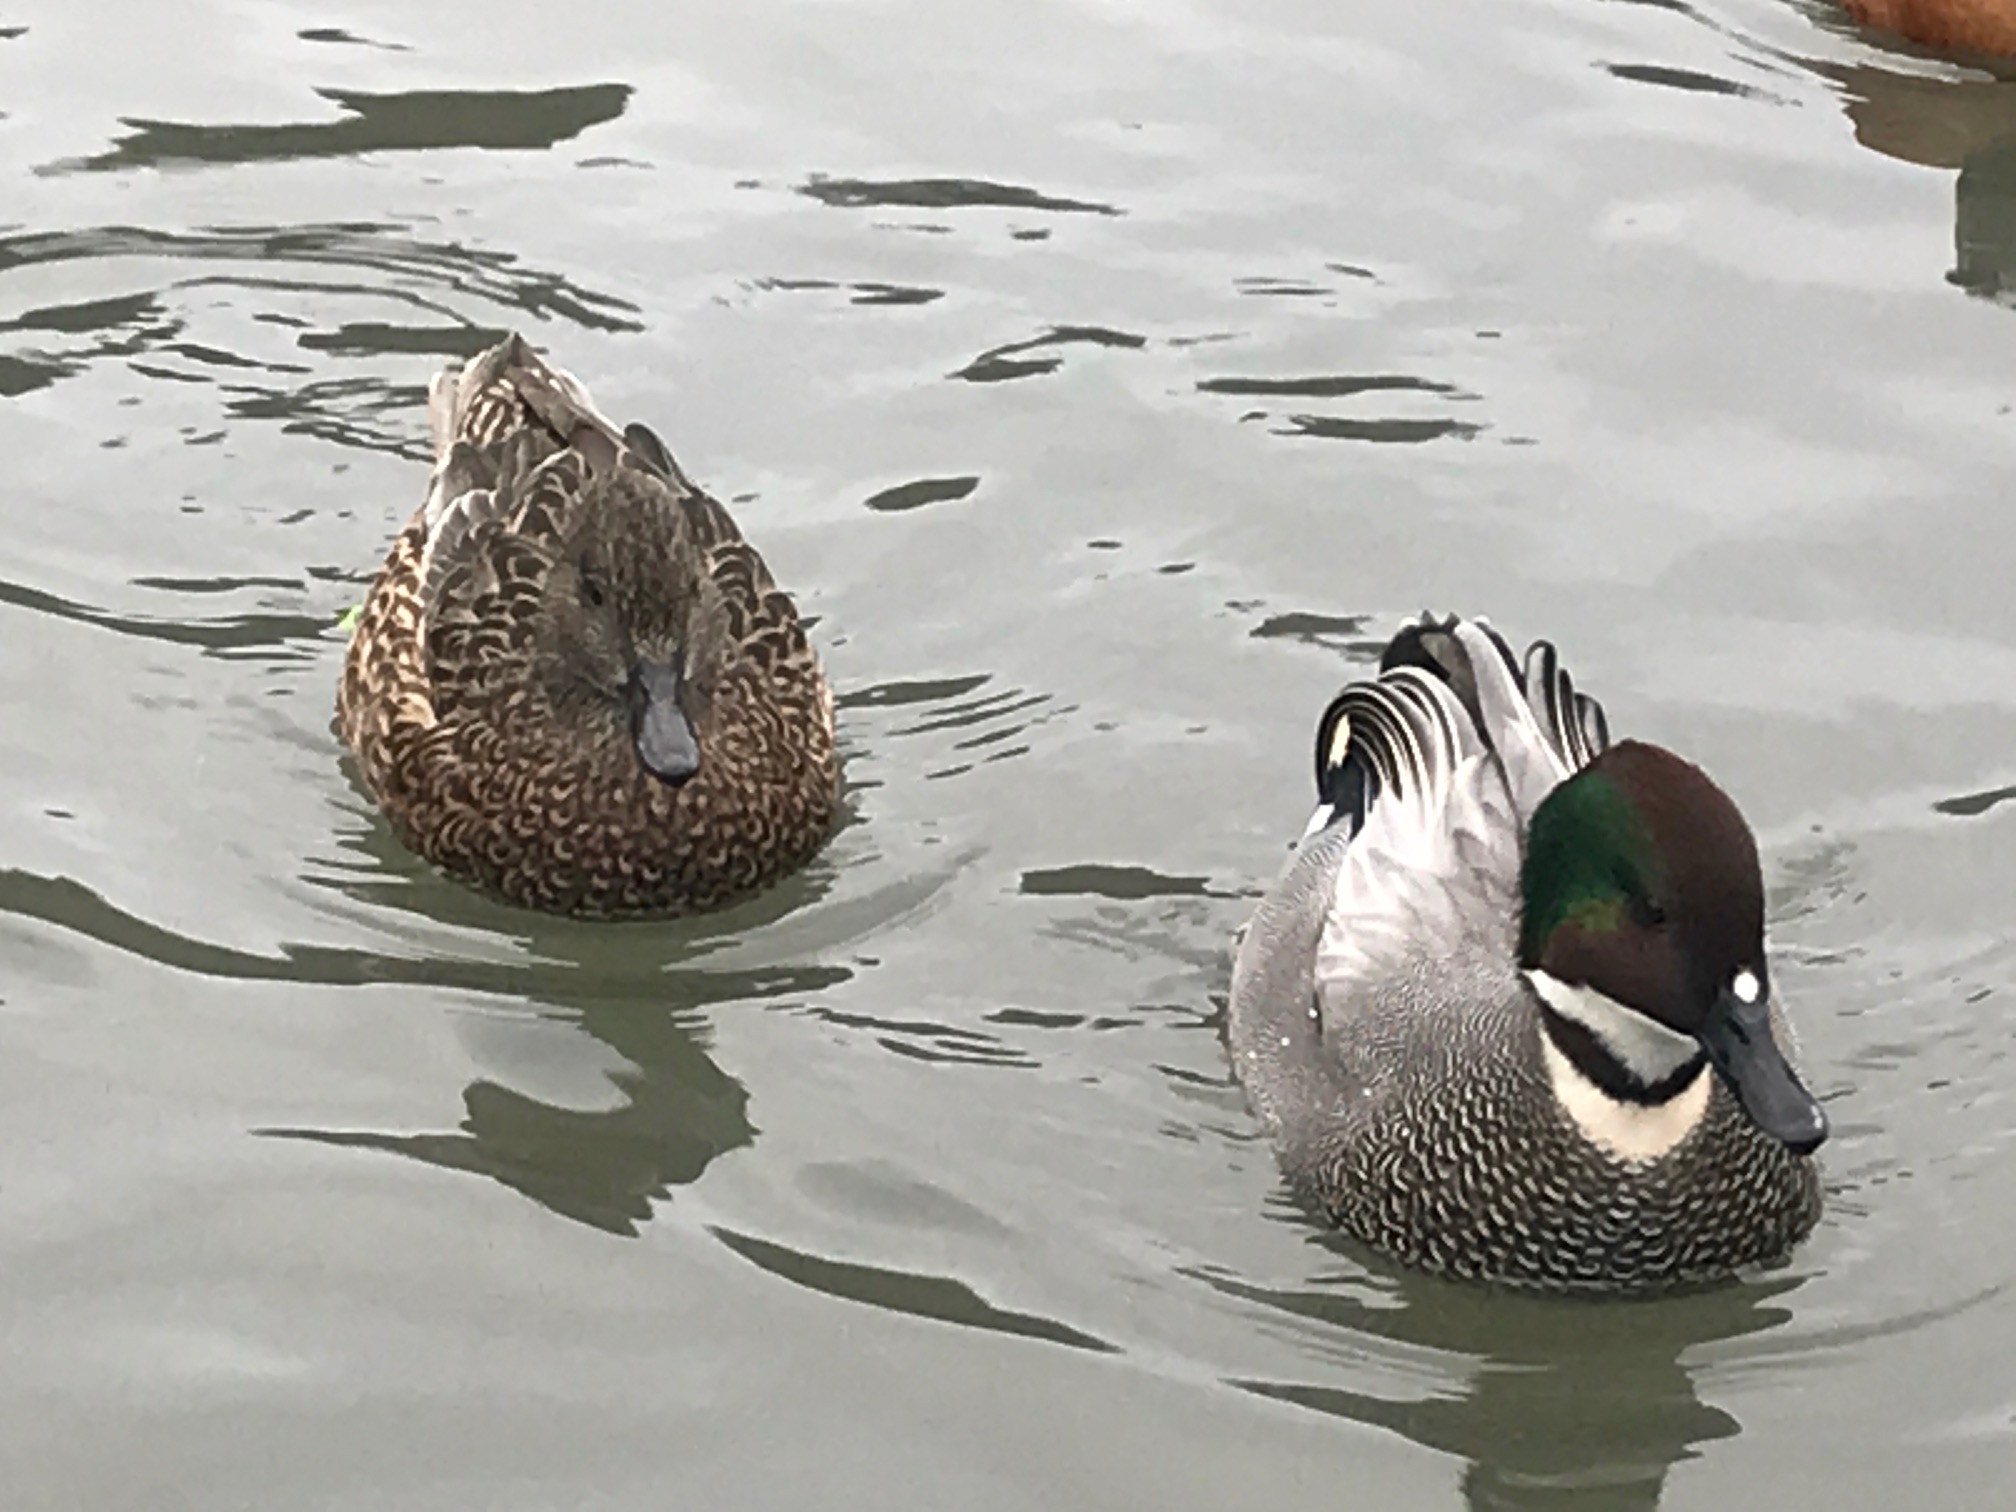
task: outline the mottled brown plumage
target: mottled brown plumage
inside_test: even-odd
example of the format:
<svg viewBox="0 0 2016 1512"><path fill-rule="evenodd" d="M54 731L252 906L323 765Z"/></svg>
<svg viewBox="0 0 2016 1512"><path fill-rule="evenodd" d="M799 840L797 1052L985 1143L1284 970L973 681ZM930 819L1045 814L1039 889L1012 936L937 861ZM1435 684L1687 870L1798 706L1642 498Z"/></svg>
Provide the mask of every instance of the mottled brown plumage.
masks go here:
<svg viewBox="0 0 2016 1512"><path fill-rule="evenodd" d="M369 788L407 844L450 873L530 908L595 916L671 915L714 908L767 886L814 855L832 829L839 779L830 690L794 607L725 510L686 478L654 435L638 425L620 432L595 410L584 389L515 336L434 382L429 414L438 456L427 500L395 542L362 611L338 695L339 726Z"/></svg>

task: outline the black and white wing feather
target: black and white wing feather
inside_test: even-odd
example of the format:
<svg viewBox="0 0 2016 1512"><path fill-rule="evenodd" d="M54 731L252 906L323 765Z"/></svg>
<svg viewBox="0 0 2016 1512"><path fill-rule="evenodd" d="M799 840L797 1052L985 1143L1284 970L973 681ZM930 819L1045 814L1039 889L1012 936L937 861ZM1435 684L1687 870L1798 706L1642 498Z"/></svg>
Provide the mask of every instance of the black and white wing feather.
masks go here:
<svg viewBox="0 0 2016 1512"><path fill-rule="evenodd" d="M1533 811L1551 790L1608 745L1607 725L1599 704L1577 692L1550 644L1530 648L1523 671L1505 641L1485 623L1425 618L1401 630L1387 649L1378 678L1343 688L1319 720L1316 755L1318 804L1304 839L1342 825L1350 837L1338 867L1316 961L1319 997L1338 1001L1408 968L1418 952L1472 950L1509 962L1517 916L1521 837Z"/></svg>

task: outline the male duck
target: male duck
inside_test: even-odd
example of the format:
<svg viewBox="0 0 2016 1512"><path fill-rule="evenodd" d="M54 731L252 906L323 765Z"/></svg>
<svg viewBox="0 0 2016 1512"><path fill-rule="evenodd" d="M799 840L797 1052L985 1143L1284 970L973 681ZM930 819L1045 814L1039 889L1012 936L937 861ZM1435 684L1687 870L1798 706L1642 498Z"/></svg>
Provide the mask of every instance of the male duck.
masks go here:
<svg viewBox="0 0 2016 1512"><path fill-rule="evenodd" d="M429 411L437 458L427 499L394 544L359 618L337 699L340 729L370 789L406 843L449 872L529 907L594 916L670 915L714 907L769 884L816 853L832 828L839 792L832 695L794 607L725 510L688 480L656 436L638 424L620 431L596 411L584 388L513 337L432 383Z"/></svg>
<svg viewBox="0 0 2016 1512"><path fill-rule="evenodd" d="M1601 706L1576 691L1545 641L1531 647L1522 672L1505 641L1480 622L1420 620L1387 646L1377 680L1346 686L1319 721L1317 810L1290 864L1260 905L1237 950L1226 1027L1232 1060L1298 1194L1359 1240L1406 1263L1445 1274L1555 1290L1623 1291L1710 1280L1785 1257L1818 1221L1821 1192L1812 1153L1826 1137L1826 1118L1789 1063L1765 957L1761 876L1754 838L1733 802L1700 770L1655 745L1610 741Z"/></svg>

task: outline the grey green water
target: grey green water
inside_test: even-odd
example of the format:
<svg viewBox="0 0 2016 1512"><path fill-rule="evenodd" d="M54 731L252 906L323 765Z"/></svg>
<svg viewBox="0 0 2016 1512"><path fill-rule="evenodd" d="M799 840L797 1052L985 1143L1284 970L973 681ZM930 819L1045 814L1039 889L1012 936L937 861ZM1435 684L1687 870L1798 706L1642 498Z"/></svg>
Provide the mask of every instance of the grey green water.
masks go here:
<svg viewBox="0 0 2016 1512"><path fill-rule="evenodd" d="M2016 82L1883 44L1806 0L1364 0L394 5L382 0L8 0L0 45L0 1482L15 1509L1188 1508L2005 1508L2016 1471L2016 945L2016 515ZM1626 1307L1525 1302L1397 1275L1335 1245L1287 1205L1215 1037L1229 939L1306 813L1313 718L1399 617L1431 605L1554 639L1617 724L1693 754L1736 794L1761 832L1782 986L1833 1120L1827 1221L1789 1269L1713 1294ZM849 819L824 859L770 898L698 924L598 928L539 919L465 895L401 852L347 773L329 725L344 613L422 490L428 374L514 326L587 378L612 412L648 419L739 515L810 615L840 694Z"/></svg>

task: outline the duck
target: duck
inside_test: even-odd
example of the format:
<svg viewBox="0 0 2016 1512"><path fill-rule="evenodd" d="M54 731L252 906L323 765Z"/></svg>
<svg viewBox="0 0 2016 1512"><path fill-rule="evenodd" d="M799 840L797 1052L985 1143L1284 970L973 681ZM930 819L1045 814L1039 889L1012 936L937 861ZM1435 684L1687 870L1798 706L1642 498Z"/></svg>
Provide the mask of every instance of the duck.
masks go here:
<svg viewBox="0 0 2016 1512"><path fill-rule="evenodd" d="M524 908L592 918L670 917L718 908L763 890L816 855L834 827L841 789L832 692L799 613L726 509L691 481L657 435L639 423L619 429L596 408L583 384L513 335L432 380L427 406L435 458L425 499L392 544L356 620L337 694L337 726L364 784L403 843L449 875Z"/></svg>
<svg viewBox="0 0 2016 1512"><path fill-rule="evenodd" d="M1937 48L2016 56L2016 0L1843 0L1844 8L1855 21L1890 31L1916 43Z"/></svg>
<svg viewBox="0 0 2016 1512"><path fill-rule="evenodd" d="M1534 641L1522 661L1488 621L1423 616L1391 637L1375 676L1344 686L1317 722L1315 814L1237 941L1223 1028L1231 1065L1268 1135L1293 1196L1363 1246L1405 1266L1470 1281L1561 1293L1631 1293L1718 1282L1787 1261L1822 1213L1817 1151L1829 1122L1803 1080L1766 957L1762 877L1755 837L1732 799L1698 767L1658 745L1611 737L1602 704L1578 691L1550 642Z"/></svg>

